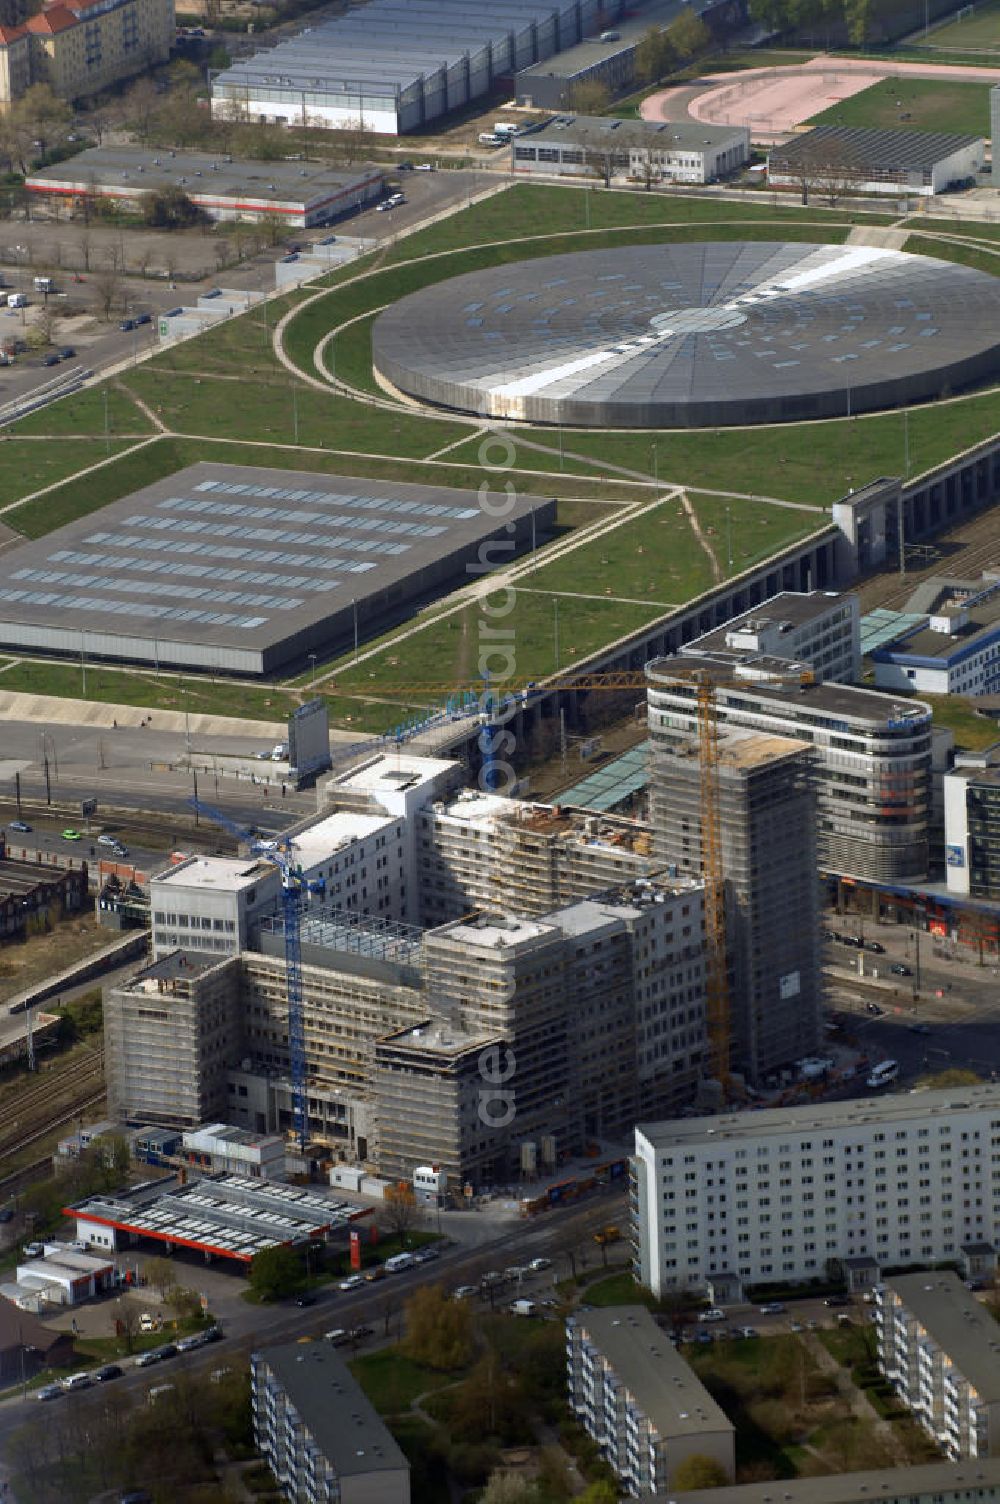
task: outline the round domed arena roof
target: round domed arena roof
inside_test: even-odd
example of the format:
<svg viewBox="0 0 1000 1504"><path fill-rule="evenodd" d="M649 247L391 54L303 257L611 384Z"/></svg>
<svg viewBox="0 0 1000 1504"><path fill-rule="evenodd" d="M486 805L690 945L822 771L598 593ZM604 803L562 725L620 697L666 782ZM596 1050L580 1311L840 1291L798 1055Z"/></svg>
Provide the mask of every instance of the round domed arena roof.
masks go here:
<svg viewBox="0 0 1000 1504"><path fill-rule="evenodd" d="M373 361L378 376L403 393L436 405L498 419L599 427L688 427L745 424L848 415L947 395L996 375L1000 368L1000 279L957 264L874 246L750 241L633 246L539 258L446 280L402 299L378 317L373 328Z"/></svg>

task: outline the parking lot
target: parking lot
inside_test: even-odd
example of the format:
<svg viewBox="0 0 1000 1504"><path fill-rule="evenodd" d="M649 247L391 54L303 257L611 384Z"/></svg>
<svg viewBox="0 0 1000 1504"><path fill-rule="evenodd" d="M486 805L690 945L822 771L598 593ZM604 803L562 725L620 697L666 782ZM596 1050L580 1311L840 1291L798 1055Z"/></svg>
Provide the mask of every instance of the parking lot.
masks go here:
<svg viewBox="0 0 1000 1504"><path fill-rule="evenodd" d="M157 315L219 286L267 293L274 289L274 263L286 252L288 239L304 249L331 230L291 230L276 244L237 264L232 264L237 227L225 225L168 233L83 224L67 221L40 220L7 225L7 244L0 244L0 299L12 293L28 300L15 309L0 303L0 350L20 345L10 365L0 365L0 408L42 392L50 384L143 358L157 347ZM445 210L460 206L495 180L492 175L472 170L422 170L425 160L415 157L411 169L387 168L388 181L401 198L389 211L373 207L335 223L333 232L385 241ZM35 277L50 277L53 289L48 295L35 290ZM49 342L38 344L43 329L49 333ZM73 351L60 360L59 350Z"/></svg>

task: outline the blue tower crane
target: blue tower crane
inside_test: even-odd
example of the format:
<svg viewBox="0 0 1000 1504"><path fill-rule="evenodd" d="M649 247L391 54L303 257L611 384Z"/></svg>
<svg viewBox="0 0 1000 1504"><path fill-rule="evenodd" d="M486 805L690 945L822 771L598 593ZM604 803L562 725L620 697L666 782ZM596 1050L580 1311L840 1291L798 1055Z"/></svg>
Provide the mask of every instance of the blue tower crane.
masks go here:
<svg viewBox="0 0 1000 1504"><path fill-rule="evenodd" d="M250 854L272 861L280 871L286 970L286 988L294 1131L304 1152L308 1141L308 1115L305 1043L301 967L301 918L304 901L309 894L325 892L324 880L307 881L293 854L294 841L285 835L261 841L217 809L200 801L190 799L189 804L249 847Z"/></svg>

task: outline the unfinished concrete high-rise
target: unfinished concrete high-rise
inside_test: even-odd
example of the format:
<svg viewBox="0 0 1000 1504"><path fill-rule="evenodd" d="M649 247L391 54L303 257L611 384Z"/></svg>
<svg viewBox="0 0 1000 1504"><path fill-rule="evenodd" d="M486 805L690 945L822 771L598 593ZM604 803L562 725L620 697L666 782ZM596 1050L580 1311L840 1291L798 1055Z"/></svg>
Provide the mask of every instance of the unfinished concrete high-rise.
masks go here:
<svg viewBox="0 0 1000 1504"><path fill-rule="evenodd" d="M754 1082L816 1049L819 1035L820 989L819 938L819 888L815 857L815 805L811 771L812 751L806 742L762 733L723 729L718 736L717 786L722 867L724 879L732 1067ZM653 736L651 807L657 857L684 872L702 872L703 770L697 738L681 735Z"/></svg>

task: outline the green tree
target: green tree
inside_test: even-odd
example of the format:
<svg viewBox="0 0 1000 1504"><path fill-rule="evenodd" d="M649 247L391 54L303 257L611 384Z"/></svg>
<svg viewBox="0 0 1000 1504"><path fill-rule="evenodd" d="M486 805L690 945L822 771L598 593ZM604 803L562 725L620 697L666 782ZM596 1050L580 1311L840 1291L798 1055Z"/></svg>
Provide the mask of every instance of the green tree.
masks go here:
<svg viewBox="0 0 1000 1504"><path fill-rule="evenodd" d="M577 1504L618 1504L619 1496L619 1490L610 1481L601 1479L591 1483L582 1495L577 1496Z"/></svg>
<svg viewBox="0 0 1000 1504"><path fill-rule="evenodd" d="M455 1370L467 1365L472 1353L471 1315L466 1302L449 1299L440 1286L425 1286L416 1290L406 1303L405 1314L407 1336L403 1348L410 1358L437 1370Z"/></svg>
<svg viewBox="0 0 1000 1504"><path fill-rule="evenodd" d="M659 83L672 67L676 59L674 48L666 29L652 25L635 48L635 69L637 78L642 84Z"/></svg>
<svg viewBox="0 0 1000 1504"><path fill-rule="evenodd" d="M844 13L849 40L856 46L863 46L867 39L870 10L870 0L844 0Z"/></svg>
<svg viewBox="0 0 1000 1504"><path fill-rule="evenodd" d="M110 1134L100 1138L95 1146L99 1170L105 1189L110 1190L122 1184L127 1180L131 1162L131 1150L129 1142L123 1135Z"/></svg>
<svg viewBox="0 0 1000 1504"><path fill-rule="evenodd" d="M598 80L589 80L585 79L571 86L568 97L568 107L573 113L583 115L600 115L608 106L612 97L609 88Z"/></svg>
<svg viewBox="0 0 1000 1504"><path fill-rule="evenodd" d="M702 19L690 9L686 8L676 18L666 30L665 36L670 46L678 59L691 59L706 51L711 44L712 38L710 30Z"/></svg>
<svg viewBox="0 0 1000 1504"><path fill-rule="evenodd" d="M304 1272L301 1260L292 1249L282 1246L262 1250L252 1258L248 1275L250 1288L260 1300L267 1301L277 1300L296 1293L304 1284Z"/></svg>
<svg viewBox="0 0 1000 1504"><path fill-rule="evenodd" d="M679 1491L687 1490L692 1491L722 1486L731 1481L724 1467L714 1459L704 1454L692 1453L681 1461L675 1470L672 1487Z"/></svg>

